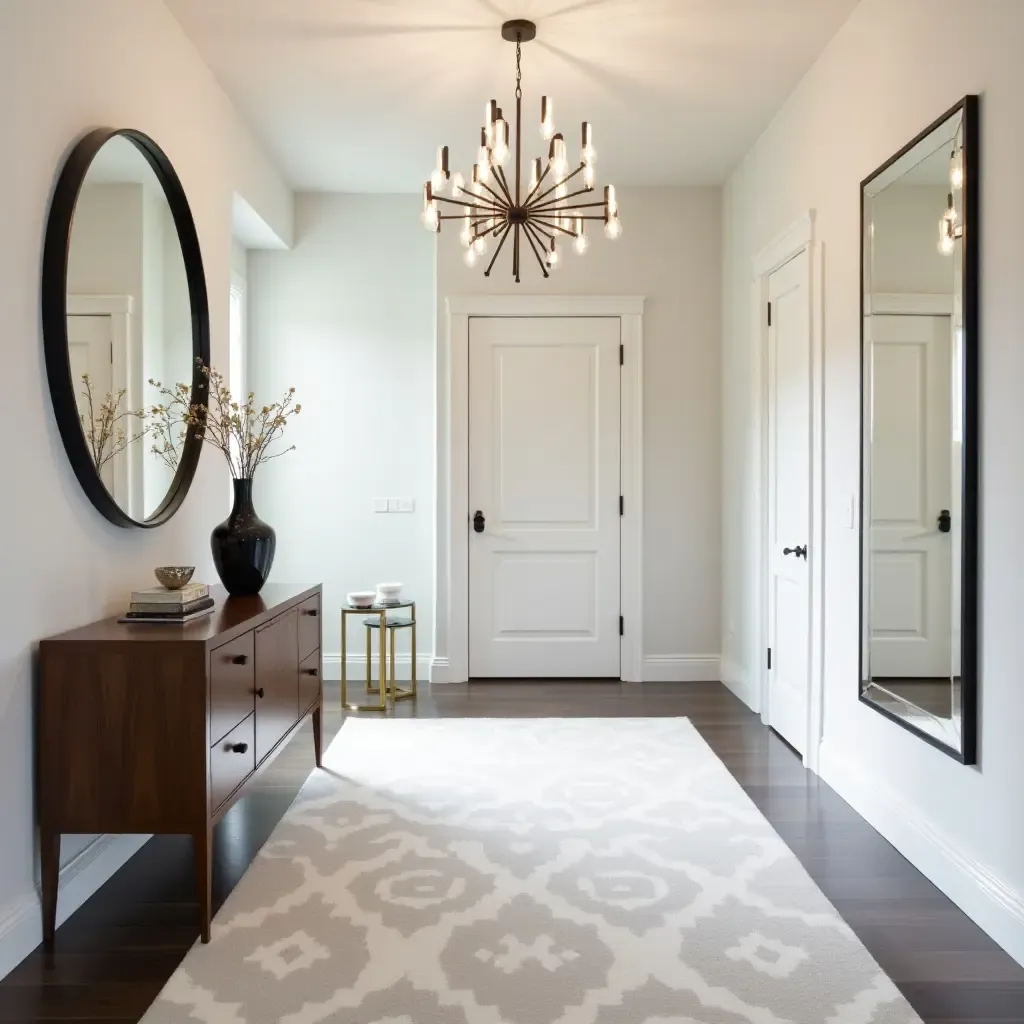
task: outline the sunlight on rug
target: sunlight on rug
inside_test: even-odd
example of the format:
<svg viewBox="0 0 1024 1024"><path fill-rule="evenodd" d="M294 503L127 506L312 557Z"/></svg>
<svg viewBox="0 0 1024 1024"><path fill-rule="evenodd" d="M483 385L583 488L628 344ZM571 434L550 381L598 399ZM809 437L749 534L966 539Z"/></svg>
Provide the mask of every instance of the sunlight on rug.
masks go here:
<svg viewBox="0 0 1024 1024"><path fill-rule="evenodd" d="M216 917L211 944L194 946L143 1020L143 1024L689 1024L918 1024L920 1020L697 732L686 719L454 720L348 721L259 855Z"/></svg>

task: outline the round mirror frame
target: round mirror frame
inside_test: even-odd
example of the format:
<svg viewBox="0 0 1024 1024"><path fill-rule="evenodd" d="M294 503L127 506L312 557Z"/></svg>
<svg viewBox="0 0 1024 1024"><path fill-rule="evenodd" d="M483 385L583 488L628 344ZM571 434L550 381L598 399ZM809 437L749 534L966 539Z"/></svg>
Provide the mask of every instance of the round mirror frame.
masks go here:
<svg viewBox="0 0 1024 1024"><path fill-rule="evenodd" d="M188 427L179 463L167 493L153 514L144 520L136 520L120 507L103 483L93 461L79 417L74 383L72 379L67 331L67 271L72 222L77 201L87 173L97 153L111 138L124 137L132 141L154 171L168 202L182 252L188 288L192 329L193 367L190 404L207 406L208 392L202 367L210 364L210 337L207 289L197 231L183 187L168 157L152 139L138 130L101 128L89 132L73 147L61 171L54 190L44 240L41 293L44 354L51 400L62 441L78 481L95 507L107 520L121 527L153 528L167 522L181 506L195 475L203 443L196 426Z"/></svg>

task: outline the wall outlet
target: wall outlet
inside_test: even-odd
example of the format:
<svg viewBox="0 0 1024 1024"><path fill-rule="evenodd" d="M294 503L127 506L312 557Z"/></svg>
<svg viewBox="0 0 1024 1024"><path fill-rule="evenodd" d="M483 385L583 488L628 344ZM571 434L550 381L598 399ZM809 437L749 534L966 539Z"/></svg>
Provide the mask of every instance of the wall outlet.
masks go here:
<svg viewBox="0 0 1024 1024"><path fill-rule="evenodd" d="M388 498L372 498L372 511L375 513L384 513L388 511Z"/></svg>
<svg viewBox="0 0 1024 1024"><path fill-rule="evenodd" d="M399 512L399 498L387 498L387 512Z"/></svg>
<svg viewBox="0 0 1024 1024"><path fill-rule="evenodd" d="M400 498L398 501L398 511L404 513L411 513L415 511L415 498Z"/></svg>

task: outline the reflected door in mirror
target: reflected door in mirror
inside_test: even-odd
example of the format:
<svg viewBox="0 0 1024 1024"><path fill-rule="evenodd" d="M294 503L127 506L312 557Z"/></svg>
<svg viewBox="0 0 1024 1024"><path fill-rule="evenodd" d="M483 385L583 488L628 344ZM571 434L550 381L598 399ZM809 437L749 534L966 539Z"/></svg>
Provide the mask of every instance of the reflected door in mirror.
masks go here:
<svg viewBox="0 0 1024 1024"><path fill-rule="evenodd" d="M863 238L862 417L861 697L864 701L960 760L973 764L975 749L977 594L977 252L977 131L975 99L970 96L862 183Z"/></svg>

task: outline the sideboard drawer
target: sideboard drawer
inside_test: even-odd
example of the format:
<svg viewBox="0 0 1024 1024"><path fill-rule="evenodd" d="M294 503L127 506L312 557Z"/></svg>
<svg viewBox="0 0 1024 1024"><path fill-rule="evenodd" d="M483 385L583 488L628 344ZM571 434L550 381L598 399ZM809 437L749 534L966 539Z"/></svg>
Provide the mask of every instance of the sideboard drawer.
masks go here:
<svg viewBox="0 0 1024 1024"><path fill-rule="evenodd" d="M319 698L321 685L320 677L321 667L320 651L317 649L299 665L299 708L300 714L305 712Z"/></svg>
<svg viewBox="0 0 1024 1024"><path fill-rule="evenodd" d="M255 768L255 716L251 714L245 720L212 747L210 753L210 811L214 811L224 802Z"/></svg>
<svg viewBox="0 0 1024 1024"><path fill-rule="evenodd" d="M255 692L254 673L254 637L252 632L248 632L234 640L213 650L210 656L210 727L209 740L212 744L225 735L254 711Z"/></svg>
<svg viewBox="0 0 1024 1024"><path fill-rule="evenodd" d="M298 654L300 661L306 658L320 647L320 624L321 618L320 598L318 594L299 606L299 641Z"/></svg>

